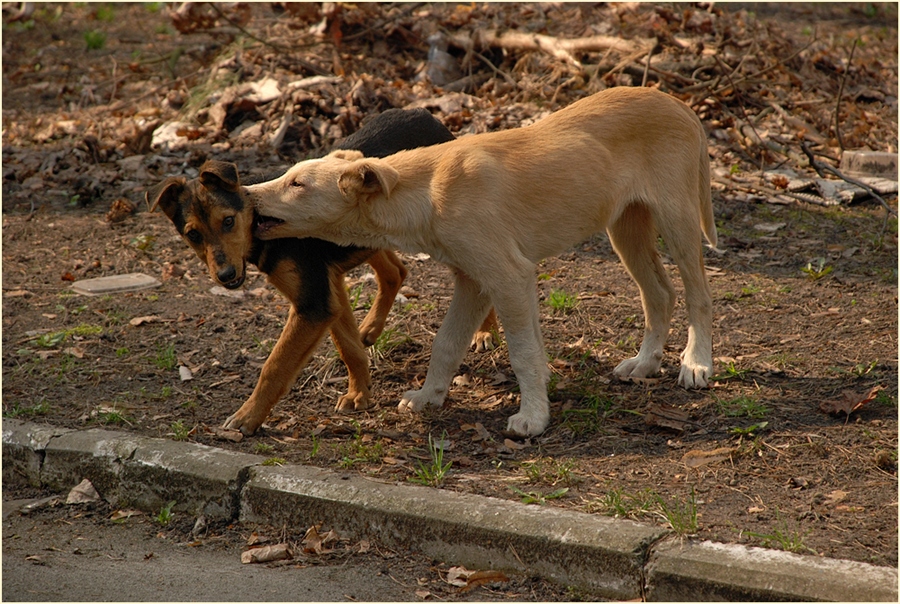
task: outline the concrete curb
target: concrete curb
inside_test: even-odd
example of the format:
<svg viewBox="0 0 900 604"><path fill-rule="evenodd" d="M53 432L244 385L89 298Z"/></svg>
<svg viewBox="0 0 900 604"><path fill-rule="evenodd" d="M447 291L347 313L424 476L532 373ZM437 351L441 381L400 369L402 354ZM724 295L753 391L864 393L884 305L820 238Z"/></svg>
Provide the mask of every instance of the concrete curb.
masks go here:
<svg viewBox="0 0 900 604"><path fill-rule="evenodd" d="M385 544L410 547L449 563L535 575L612 599L685 600L757 600L898 601L898 570L850 561L824 559L738 545L673 540L659 527L554 508L527 506L515 502L404 484L388 484L324 469L299 466L265 467L263 457L226 451L212 447L96 429L74 431L5 418L2 427L3 481L67 490L87 477L106 500L116 506L136 507L154 513L172 500L176 511L215 518L272 524L308 525L322 523L347 538L372 537Z"/></svg>

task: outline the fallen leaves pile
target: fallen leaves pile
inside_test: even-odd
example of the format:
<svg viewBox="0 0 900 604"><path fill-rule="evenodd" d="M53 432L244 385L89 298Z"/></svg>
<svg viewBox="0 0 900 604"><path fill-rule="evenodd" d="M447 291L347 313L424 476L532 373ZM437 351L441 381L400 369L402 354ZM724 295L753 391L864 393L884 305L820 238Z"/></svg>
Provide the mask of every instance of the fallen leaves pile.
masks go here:
<svg viewBox="0 0 900 604"><path fill-rule="evenodd" d="M742 177L730 167L792 168L799 179L810 174L799 143L811 142L820 157L839 158L843 149L863 148L896 151L897 61L868 48L866 39L823 39L814 31L802 32L807 43L799 45L746 10L678 5L415 4L237 4L231 6L189 5L167 9L176 33L154 35L181 44L174 53L125 61L110 72L93 65L73 83L68 75L32 71L27 59L12 54L7 79L19 91L5 96L4 165L4 206L34 208L41 203L105 204L110 222L128 219L148 180L168 173L189 173L208 156L235 160L250 151L289 161L320 153L357 129L367 116L392 107L429 107L452 131L463 134L521 126L587 95L611 86L656 86L682 99L699 112L716 144L712 151L720 167L714 179L752 195L800 194L796 187ZM50 123L27 112L25 98L35 90L52 91L70 104ZM33 192L46 191L45 199L36 201Z"/></svg>

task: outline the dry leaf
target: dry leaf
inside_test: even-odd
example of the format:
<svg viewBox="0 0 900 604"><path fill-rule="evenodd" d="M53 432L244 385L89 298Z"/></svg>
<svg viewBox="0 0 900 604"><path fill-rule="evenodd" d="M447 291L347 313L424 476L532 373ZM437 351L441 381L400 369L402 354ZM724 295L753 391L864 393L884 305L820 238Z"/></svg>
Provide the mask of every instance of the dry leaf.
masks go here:
<svg viewBox="0 0 900 604"><path fill-rule="evenodd" d="M687 424L689 424L689 415L686 411L670 406L657 403L650 403L647 408L644 420L646 425L668 428L680 431L684 431Z"/></svg>
<svg viewBox="0 0 900 604"><path fill-rule="evenodd" d="M133 326L139 326L146 323L150 323L155 322L160 320L160 317L156 315L147 316L137 317L130 320L129 324Z"/></svg>
<svg viewBox="0 0 900 604"><path fill-rule="evenodd" d="M136 212L136 205L126 198L118 198L112 202L110 209L106 216L106 220L110 222L119 222Z"/></svg>
<svg viewBox="0 0 900 604"><path fill-rule="evenodd" d="M314 554L319 555L330 552L330 548L326 549L326 545L330 543L338 540L337 534L333 529L322 535L320 535L316 526L311 526L307 531L302 542L304 553Z"/></svg>
<svg viewBox="0 0 900 604"><path fill-rule="evenodd" d="M473 442L486 441L491 440L491 436L482 423L477 423L473 425L469 424L462 425L462 429L466 431L474 431L476 434L472 437Z"/></svg>
<svg viewBox="0 0 900 604"><path fill-rule="evenodd" d="M270 542L271 538L267 536L258 534L257 532L253 532L250 536L247 541L247 545L252 547L261 545Z"/></svg>
<svg viewBox="0 0 900 604"><path fill-rule="evenodd" d="M138 510L128 509L130 510L118 510L112 513L110 517L110 520L114 521L127 519L134 516L143 515L143 512Z"/></svg>
<svg viewBox="0 0 900 604"><path fill-rule="evenodd" d="M822 402L818 408L822 411L834 415L843 413L848 416L853 412L875 399L877 393L884 388L880 385L876 385L864 394L846 390L842 392L841 398Z"/></svg>
<svg viewBox="0 0 900 604"><path fill-rule="evenodd" d="M513 451L518 450L522 450L528 448L529 444L527 443L519 443L510 439L506 438L504 441L504 446Z"/></svg>
<svg viewBox="0 0 900 604"><path fill-rule="evenodd" d="M865 508L861 506L841 505L835 506L835 511L840 512L856 513L865 511Z"/></svg>
<svg viewBox="0 0 900 604"><path fill-rule="evenodd" d="M464 592L474 588L478 586L496 582L507 582L510 580L503 572L492 570L486 571L478 571L469 577L466 586L460 590Z"/></svg>
<svg viewBox="0 0 900 604"><path fill-rule="evenodd" d="M468 591L478 586L495 582L506 582L510 580L503 572L494 570L478 571L469 570L464 567L453 567L448 571L447 582L455 586L460 587L462 592Z"/></svg>
<svg viewBox="0 0 900 604"><path fill-rule="evenodd" d="M464 567L459 566L455 567L451 567L448 572L447 581L450 584L458 587L462 587L466 585L468 577L475 572L467 569Z"/></svg>
<svg viewBox="0 0 900 604"><path fill-rule="evenodd" d="M718 448L711 451L692 450L686 453L682 458L682 462L689 468L695 468L713 463L715 463L729 459L737 450L736 448L724 447L726 448Z"/></svg>
<svg viewBox="0 0 900 604"><path fill-rule="evenodd" d="M212 434L216 438L233 442L241 442L244 435L238 430L231 430L218 427L212 427L204 426L205 433Z"/></svg>
<svg viewBox="0 0 900 604"><path fill-rule="evenodd" d="M71 504L86 503L100 501L101 497L92 484L88 479L85 479L72 489L69 493L65 504Z"/></svg>
<svg viewBox="0 0 900 604"><path fill-rule="evenodd" d="M293 558L289 545L285 543L275 545L261 547L248 550L241 554L241 560L242 564L267 562Z"/></svg>
<svg viewBox="0 0 900 604"><path fill-rule="evenodd" d="M4 297L24 297L33 295L31 291L20 289L16 290L12 290L3 293Z"/></svg>
<svg viewBox="0 0 900 604"><path fill-rule="evenodd" d="M170 279L183 277L185 273L185 269L177 265L166 263L163 268L161 275L162 280L166 281Z"/></svg>
<svg viewBox="0 0 900 604"><path fill-rule="evenodd" d="M459 375L454 377L452 382L453 386L462 387L467 387L472 385L472 380L470 376L466 374Z"/></svg>
<svg viewBox="0 0 900 604"><path fill-rule="evenodd" d="M827 495L824 501L825 504L829 505L833 505L842 501L847 497L848 493L844 491L840 490L834 490Z"/></svg>

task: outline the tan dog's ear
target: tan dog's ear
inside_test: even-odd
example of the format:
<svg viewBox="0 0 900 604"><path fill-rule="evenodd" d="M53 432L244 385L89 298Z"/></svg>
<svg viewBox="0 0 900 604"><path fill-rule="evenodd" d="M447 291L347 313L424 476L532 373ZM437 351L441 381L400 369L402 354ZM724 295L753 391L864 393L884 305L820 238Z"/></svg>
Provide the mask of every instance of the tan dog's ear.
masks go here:
<svg viewBox="0 0 900 604"><path fill-rule="evenodd" d="M152 213L158 207L162 208L165 214L171 219L176 215L178 207L178 198L185 186L186 182L183 177L168 177L161 183L150 188L145 194L145 199L149 206Z"/></svg>
<svg viewBox="0 0 900 604"><path fill-rule="evenodd" d="M208 188L220 188L229 191L237 191L240 185L237 166L232 163L213 160L208 160L200 167L200 182Z"/></svg>
<svg viewBox="0 0 900 604"><path fill-rule="evenodd" d="M387 198L399 181L399 173L392 167L383 161L376 159L367 158L352 163L340 176L338 180L338 186L342 194L347 197L358 197L364 194L382 193Z"/></svg>
<svg viewBox="0 0 900 604"><path fill-rule="evenodd" d="M342 159L350 161L354 161L360 159L364 157L363 153L357 150L335 150L328 155L328 157L333 157L338 159Z"/></svg>

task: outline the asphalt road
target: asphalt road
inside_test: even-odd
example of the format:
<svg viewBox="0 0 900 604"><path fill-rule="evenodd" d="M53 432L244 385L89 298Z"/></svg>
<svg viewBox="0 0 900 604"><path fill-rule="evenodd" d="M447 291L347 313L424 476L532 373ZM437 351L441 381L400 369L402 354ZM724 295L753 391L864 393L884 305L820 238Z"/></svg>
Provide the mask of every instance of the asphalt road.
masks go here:
<svg viewBox="0 0 900 604"><path fill-rule="evenodd" d="M356 553L359 544L349 544L332 555L306 556L279 563L241 564L241 554L254 527L236 527L216 530L196 540L186 531L163 530L148 516L133 517L119 523L109 521L109 506L47 506L23 516L23 507L35 499L11 499L22 494L4 491L2 531L2 601L318 601L537 600L541 601L570 599L578 595L538 580L512 577L510 581L464 591L446 582L449 565L440 565L409 552L392 552L373 546L364 554Z"/></svg>

